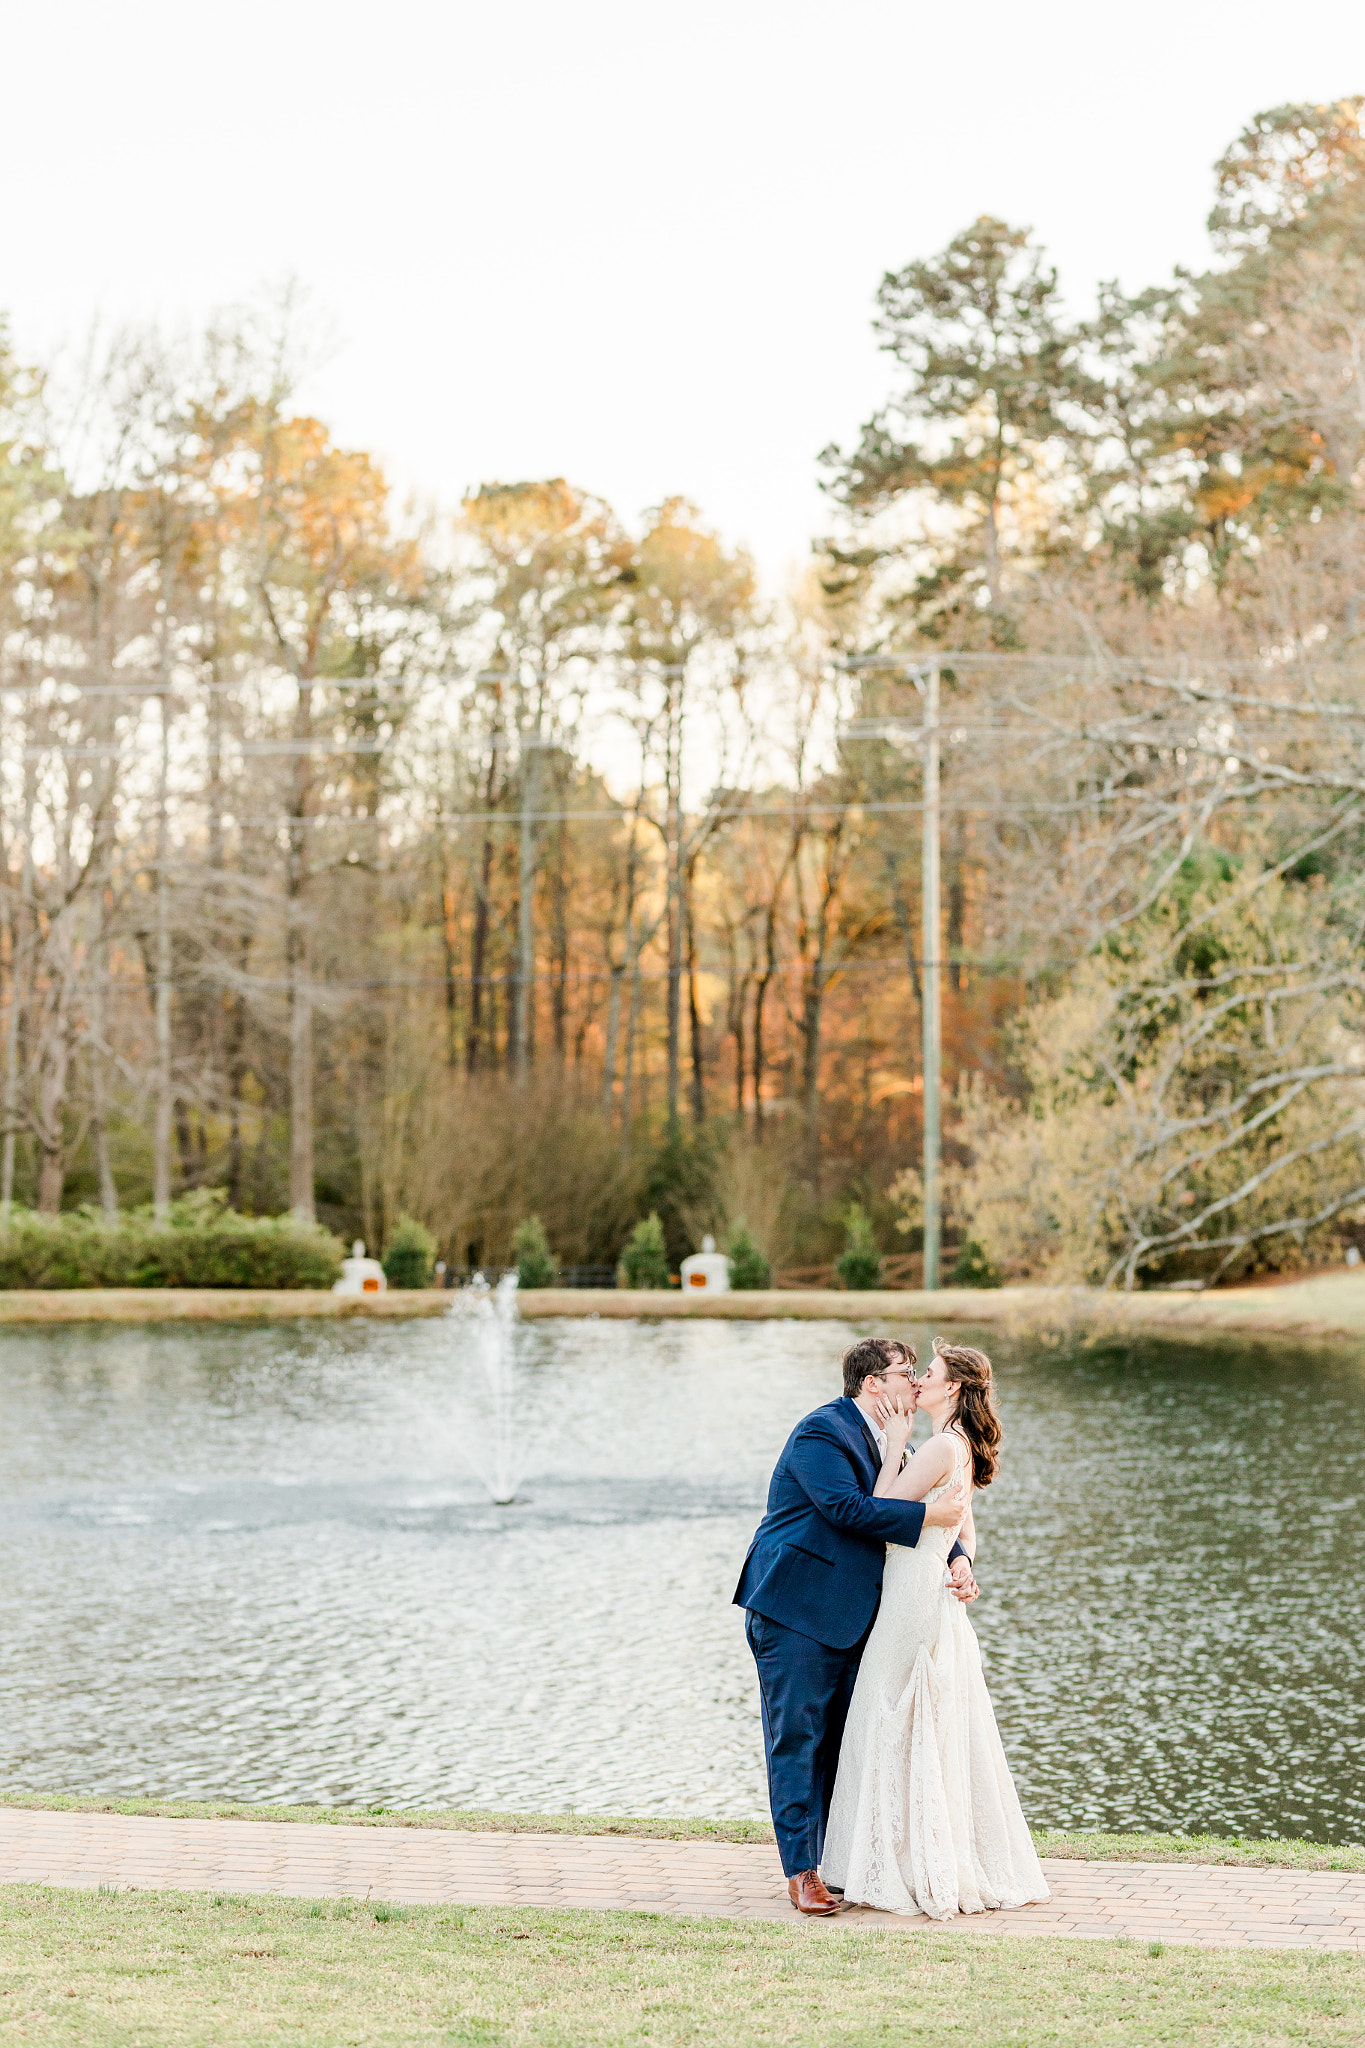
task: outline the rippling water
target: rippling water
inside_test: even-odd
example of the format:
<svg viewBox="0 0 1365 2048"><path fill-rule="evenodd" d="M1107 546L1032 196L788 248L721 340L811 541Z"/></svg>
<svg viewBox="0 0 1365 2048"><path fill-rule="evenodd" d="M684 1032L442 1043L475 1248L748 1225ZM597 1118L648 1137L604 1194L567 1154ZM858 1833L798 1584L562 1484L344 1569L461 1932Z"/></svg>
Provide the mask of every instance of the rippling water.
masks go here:
<svg viewBox="0 0 1365 2048"><path fill-rule="evenodd" d="M837 1358L853 1333L838 1324L533 1323L517 1331L520 1483L514 1506L494 1508L480 1479L490 1429L487 1390L449 1323L337 1327L78 1329L0 1334L0 1770L10 1788L205 1797L743 1814L765 1811L756 1688L731 1591L778 1449L798 1416L837 1392ZM1004 1476L978 1506L983 1597L973 1610L1007 1748L1034 1823L1365 1838L1365 1363L1327 1350L1122 1345L1063 1350L983 1338L996 1358L1007 1437Z"/></svg>

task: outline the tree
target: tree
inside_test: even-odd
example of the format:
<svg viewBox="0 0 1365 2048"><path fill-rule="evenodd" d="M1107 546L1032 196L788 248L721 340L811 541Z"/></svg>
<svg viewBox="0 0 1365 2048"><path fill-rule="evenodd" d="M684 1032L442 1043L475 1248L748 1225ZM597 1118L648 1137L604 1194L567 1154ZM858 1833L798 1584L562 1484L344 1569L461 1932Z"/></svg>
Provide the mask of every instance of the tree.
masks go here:
<svg viewBox="0 0 1365 2048"><path fill-rule="evenodd" d="M1360 126L1365 97L1358 95L1330 103L1284 105L1256 114L1215 165L1217 199L1208 221L1215 245L1224 254L1263 249L1275 234L1309 223L1326 202L1351 193L1365 174L1365 139Z"/></svg>
<svg viewBox="0 0 1365 2048"><path fill-rule="evenodd" d="M859 1203L851 1203L844 1219L846 1235L844 1251L836 1262L836 1270L841 1283L847 1289L858 1291L873 1290L879 1285L882 1274L882 1263L871 1220L864 1208Z"/></svg>
<svg viewBox="0 0 1365 2048"><path fill-rule="evenodd" d="M765 1290L771 1286L771 1268L769 1262L757 1244L746 1222L741 1217L732 1225L728 1235L727 1252L730 1282L732 1289L743 1291Z"/></svg>
<svg viewBox="0 0 1365 2048"><path fill-rule="evenodd" d="M1358 1078L1365 1023L1356 958L1365 919L1356 860L1337 854L1330 883L1313 864L1295 881L1261 859L1234 862L1206 845L1151 913L1082 964L1064 993L1037 1008L1021 1028L1020 1059L1028 1093L1023 1107L981 1100L964 1121L973 1156L962 1198L974 1237L1004 1270L1105 1283L1242 1273L1264 1262L1292 1263L1332 1240L1334 1227L1365 1200L1365 1112Z"/></svg>
<svg viewBox="0 0 1365 2048"><path fill-rule="evenodd" d="M686 719L692 696L704 679L716 690L724 671L713 668L709 679L700 672L706 655L732 648L751 618L755 587L752 561L741 551L732 551L700 524L694 507L674 497L657 508L630 564L625 649L635 666L634 688L638 697L652 690L659 700L649 726L660 750L665 812L659 823L665 846L668 958L666 1107L670 1124L679 1114L681 1055L681 1008L687 911L686 886L689 867L697 848L714 828L714 816L706 812L689 831L684 815L683 754ZM715 791L725 786L724 765L712 780Z"/></svg>
<svg viewBox="0 0 1365 2048"><path fill-rule="evenodd" d="M335 447L321 423L306 417L282 418L273 404L262 412L253 444L258 478L254 504L257 546L253 582L274 653L296 688L289 752L293 765L286 807L285 903L289 1062L291 1212L303 1221L314 1219L313 987L311 978L308 897L311 859L308 842L317 757L337 746L327 735L320 703L328 685L375 670L387 638L403 629L407 609L422 595L424 568L415 542L394 537L389 526L387 483L368 455ZM377 630L379 641L361 631L362 617Z"/></svg>
<svg viewBox="0 0 1365 2048"><path fill-rule="evenodd" d="M538 1216L532 1216L519 1223L513 1234L512 1247L516 1262L518 1285L520 1289L539 1289L553 1286L559 1275L559 1263L551 1251L545 1229Z"/></svg>
<svg viewBox="0 0 1365 2048"><path fill-rule="evenodd" d="M853 451L825 450L828 486L848 508L866 519L910 493L928 495L955 514L954 537L936 547L913 592L924 625L936 635L962 625L974 604L986 606L994 640L1009 644L1013 637L1006 606L1007 520L1016 552L1025 552L1034 518L1024 488L1044 475L1046 445L1064 442L1078 431L1077 408L1095 395L1092 380L1082 367L1080 339L1062 320L1057 280L1026 231L985 215L951 241L940 255L886 274L878 290L875 332L909 377L894 399L865 425Z"/></svg>
<svg viewBox="0 0 1365 2048"><path fill-rule="evenodd" d="M1360 365L1365 326L1365 140L1360 131L1361 99L1324 106L1284 106L1256 116L1216 166L1219 195L1209 225L1223 264L1202 276L1181 279L1166 308L1161 350L1143 371L1148 390L1161 396L1158 445L1169 475L1184 478L1192 530L1202 536L1218 580L1236 597L1241 586L1228 569L1271 536L1304 521L1355 513L1353 486L1365 449L1365 410Z"/></svg>
<svg viewBox="0 0 1365 2048"><path fill-rule="evenodd" d="M53 1213L60 1207L70 1161L85 1136L71 1101L84 1047L95 1114L102 1201L108 1211L115 1201L105 1142L103 995L113 910L129 878L118 874L117 820L148 694L134 686L153 623L145 494L136 490L136 457L144 452L142 367L117 353L94 369L87 401L112 412L106 471L98 487L77 493L62 477L43 438L46 427L32 382L13 422L18 431L6 446L4 600L6 619L4 683L10 707L12 780L4 809L10 976L0 1206L7 1215L15 1188L15 1138L26 1131L36 1154L38 1207Z"/></svg>
<svg viewBox="0 0 1365 2048"><path fill-rule="evenodd" d="M629 560L629 545L608 505L560 479L510 485L486 484L464 501L463 528L476 547L475 572L482 585L478 600L489 627L482 659L491 673L484 688L493 727L517 767L520 800L517 893L516 997L512 1017L511 1064L523 1072L533 1059L535 956L534 908L542 830L541 811L547 755L571 760L568 737L576 691L583 684L582 665L599 652L603 627L617 604ZM483 857L484 895L491 870L491 843L486 836Z"/></svg>
<svg viewBox="0 0 1365 2048"><path fill-rule="evenodd" d="M662 1226L656 1213L638 1223L621 1255L620 1273L626 1287L639 1289L667 1289L670 1279L669 1264L665 1248Z"/></svg>

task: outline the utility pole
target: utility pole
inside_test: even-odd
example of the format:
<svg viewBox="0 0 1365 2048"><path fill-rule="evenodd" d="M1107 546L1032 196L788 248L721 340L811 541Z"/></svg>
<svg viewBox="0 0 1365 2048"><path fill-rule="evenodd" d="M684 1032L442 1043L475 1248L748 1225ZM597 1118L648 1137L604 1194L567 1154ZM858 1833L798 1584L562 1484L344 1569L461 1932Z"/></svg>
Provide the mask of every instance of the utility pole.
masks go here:
<svg viewBox="0 0 1365 2048"><path fill-rule="evenodd" d="M153 1165L153 1215L158 1224L169 1222L171 1205L172 1051L172 960L168 891L169 840L168 833L169 721L168 696L160 697L161 745L157 844L155 1034L156 1056L156 1096Z"/></svg>
<svg viewBox="0 0 1365 2048"><path fill-rule="evenodd" d="M666 879L668 915L667 1056L667 1132L671 1138L678 1131L679 1101L685 874L684 869L681 781L682 763L683 667L672 664L667 670L667 701L665 727L665 765L667 814Z"/></svg>
<svg viewBox="0 0 1365 2048"><path fill-rule="evenodd" d="M935 1290L939 1286L941 1215L941 972L939 721L940 672L937 660L929 665L924 684L925 709L922 832L922 944L923 1228L924 1290Z"/></svg>
<svg viewBox="0 0 1365 2048"><path fill-rule="evenodd" d="M518 962L516 997L516 1018L515 1073L524 1080L531 1063L532 1006L534 971L534 899L536 876L536 847L543 692L543 681L533 727L522 726L520 741L521 801L519 847Z"/></svg>

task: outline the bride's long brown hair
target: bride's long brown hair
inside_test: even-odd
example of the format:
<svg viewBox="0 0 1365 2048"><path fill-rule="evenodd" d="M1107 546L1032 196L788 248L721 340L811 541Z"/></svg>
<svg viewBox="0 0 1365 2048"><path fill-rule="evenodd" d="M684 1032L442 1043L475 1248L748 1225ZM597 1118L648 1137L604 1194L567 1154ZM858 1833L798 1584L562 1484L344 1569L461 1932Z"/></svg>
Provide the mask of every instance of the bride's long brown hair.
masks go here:
<svg viewBox="0 0 1365 2048"><path fill-rule="evenodd" d="M948 1421L956 1426L966 1441L972 1458L974 1487L980 1489L989 1485L997 1474L1002 1431L993 1400L993 1379L991 1362L983 1352L966 1346L935 1343L934 1352L943 1364L948 1382L957 1384L957 1401Z"/></svg>

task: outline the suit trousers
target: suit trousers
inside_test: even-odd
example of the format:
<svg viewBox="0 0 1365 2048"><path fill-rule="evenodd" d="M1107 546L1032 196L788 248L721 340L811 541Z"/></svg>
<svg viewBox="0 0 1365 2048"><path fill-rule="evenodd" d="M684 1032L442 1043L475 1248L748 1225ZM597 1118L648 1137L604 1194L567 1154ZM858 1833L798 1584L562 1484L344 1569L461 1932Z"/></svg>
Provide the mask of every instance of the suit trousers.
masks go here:
<svg viewBox="0 0 1365 2048"><path fill-rule="evenodd" d="M746 1613L746 1635L758 1669L771 1814L784 1871L789 1877L820 1865L843 1731L867 1634L849 1649L834 1649L751 1610Z"/></svg>

